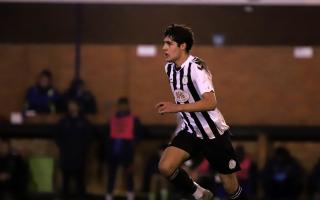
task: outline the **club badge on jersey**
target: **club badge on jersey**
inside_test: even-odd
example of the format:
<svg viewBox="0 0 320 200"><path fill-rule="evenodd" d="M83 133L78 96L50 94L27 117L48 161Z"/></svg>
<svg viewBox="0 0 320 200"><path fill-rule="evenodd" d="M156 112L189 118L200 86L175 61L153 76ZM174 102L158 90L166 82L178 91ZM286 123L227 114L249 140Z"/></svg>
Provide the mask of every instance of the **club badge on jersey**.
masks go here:
<svg viewBox="0 0 320 200"><path fill-rule="evenodd" d="M178 89L174 91L174 94L176 102L180 103L184 103L188 101L190 97L188 93L182 90Z"/></svg>
<svg viewBox="0 0 320 200"><path fill-rule="evenodd" d="M182 78L182 83L183 85L187 85L188 83L188 78L189 77L185 76Z"/></svg>

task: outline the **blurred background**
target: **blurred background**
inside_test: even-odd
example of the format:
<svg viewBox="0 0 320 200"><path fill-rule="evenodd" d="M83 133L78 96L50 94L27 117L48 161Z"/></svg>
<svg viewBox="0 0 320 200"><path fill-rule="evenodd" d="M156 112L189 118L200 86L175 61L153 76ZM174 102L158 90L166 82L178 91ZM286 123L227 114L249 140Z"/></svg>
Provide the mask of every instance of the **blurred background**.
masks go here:
<svg viewBox="0 0 320 200"><path fill-rule="evenodd" d="M191 53L204 59L212 73L219 107L231 129L234 145L244 163L245 171L237 175L246 187L251 199L320 199L320 48L320 1L316 0L153 0L32 0L0 0L0 150L0 199L105 199L112 183L116 199L130 199L130 193L138 199L190 199L179 195L172 187L155 178L159 149L169 141L177 125L175 115L158 115L154 107L157 102L165 100L174 101L164 71L164 61L161 49L164 28L173 23L184 24L191 27L195 34L195 44ZM119 112L134 115L134 137L129 145L133 148L131 164L119 163L117 172L110 171L115 161L109 153L114 150L110 132L110 122ZM222 200L226 198L212 166L196 161L186 165L193 177L202 181ZM128 185L129 176L133 176L133 183ZM110 183L110 173L116 176Z"/></svg>

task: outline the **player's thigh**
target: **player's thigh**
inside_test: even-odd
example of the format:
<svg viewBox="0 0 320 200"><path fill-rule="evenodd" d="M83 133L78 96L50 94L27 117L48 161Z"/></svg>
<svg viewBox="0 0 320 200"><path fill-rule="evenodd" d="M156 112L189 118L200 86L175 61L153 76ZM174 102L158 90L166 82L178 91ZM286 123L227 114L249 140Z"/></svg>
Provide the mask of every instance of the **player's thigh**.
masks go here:
<svg viewBox="0 0 320 200"><path fill-rule="evenodd" d="M174 146L168 146L164 151L161 157L159 164L159 169L161 173L166 175L168 176L176 170L183 162L189 158L189 153L187 152L186 151Z"/></svg>
<svg viewBox="0 0 320 200"><path fill-rule="evenodd" d="M200 145L200 140L190 133L189 133L184 130L182 130L175 136L169 145L164 151L160 160L159 167L161 173L167 176L170 176L172 172L182 165L183 161L184 162L191 157L196 155L199 151Z"/></svg>

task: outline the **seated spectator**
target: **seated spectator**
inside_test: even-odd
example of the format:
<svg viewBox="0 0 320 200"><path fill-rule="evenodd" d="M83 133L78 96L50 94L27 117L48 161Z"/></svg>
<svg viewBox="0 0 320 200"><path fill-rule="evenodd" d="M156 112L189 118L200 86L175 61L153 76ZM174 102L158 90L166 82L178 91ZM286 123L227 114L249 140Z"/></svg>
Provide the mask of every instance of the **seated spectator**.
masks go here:
<svg viewBox="0 0 320 200"><path fill-rule="evenodd" d="M37 113L53 113L57 111L59 103L59 94L57 90L53 87L52 82L52 76L51 72L47 70L43 70L39 75L37 81L35 85L30 87L27 91L26 98L26 110L32 110L36 112Z"/></svg>
<svg viewBox="0 0 320 200"><path fill-rule="evenodd" d="M246 153L244 147L240 145L236 147L236 151L240 161L241 171L237 172L237 177L240 184L250 199L255 199L255 197L257 190L256 186L257 186L258 171L256 163L252 160L251 156Z"/></svg>
<svg viewBox="0 0 320 200"><path fill-rule="evenodd" d="M0 200L16 200L27 199L27 187L29 179L29 171L27 163L22 156L12 150L10 142L8 139L0 139Z"/></svg>
<svg viewBox="0 0 320 200"><path fill-rule="evenodd" d="M309 198L311 200L320 200L320 158L317 163L314 167L309 177L308 186L308 190L310 195Z"/></svg>
<svg viewBox="0 0 320 200"><path fill-rule="evenodd" d="M302 189L302 173L303 175L302 169L298 161L291 156L288 150L282 147L278 147L271 158L267 163L263 172L264 193L265 199L276 200L293 200L298 199L301 193Z"/></svg>
<svg viewBox="0 0 320 200"><path fill-rule="evenodd" d="M83 198L86 193L85 179L86 163L86 157L93 134L91 125L87 119L82 115L78 105L77 101L70 100L68 104L68 114L59 121L57 133L56 137L56 141L60 152L60 165L62 172L62 194L64 198L68 198L74 196L78 198ZM75 185L75 189L71 189L71 185Z"/></svg>
<svg viewBox="0 0 320 200"><path fill-rule="evenodd" d="M82 109L82 113L85 114L96 114L97 112L97 107L95 98L93 94L87 89L84 81L80 79L74 79L71 83L69 89L64 93L63 98L64 103L63 104L64 110L67 110L67 104L68 100L72 99L77 101Z"/></svg>

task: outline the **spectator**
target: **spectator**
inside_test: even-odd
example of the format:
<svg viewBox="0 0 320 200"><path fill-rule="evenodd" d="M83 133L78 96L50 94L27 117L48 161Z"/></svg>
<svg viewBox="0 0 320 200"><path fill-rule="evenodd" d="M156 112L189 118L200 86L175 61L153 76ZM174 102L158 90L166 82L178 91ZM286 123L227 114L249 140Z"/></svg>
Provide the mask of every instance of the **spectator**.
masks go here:
<svg viewBox="0 0 320 200"><path fill-rule="evenodd" d="M134 200L134 196L133 189L134 191L133 170L134 172L133 165L134 153L135 145L138 139L138 134L140 134L141 127L138 118L133 116L130 111L129 102L127 98L120 98L118 101L116 114L111 118L110 125L110 145L107 145L108 178L108 184L107 191L106 200L110 200L113 199L113 193L116 175L117 170L119 166L123 166L126 179L127 189L127 200Z"/></svg>
<svg viewBox="0 0 320 200"><path fill-rule="evenodd" d="M85 185L86 157L92 137L92 129L91 125L87 119L82 115L77 101L70 100L68 104L68 114L63 118L59 121L57 135L56 140L58 147L60 151L60 165L62 172L63 177L62 180L62 194L65 198L76 195L77 197L81 197L85 196L86 192ZM76 186L75 191L72 192L71 188L71 184L74 180Z"/></svg>
<svg viewBox="0 0 320 200"><path fill-rule="evenodd" d="M308 199L316 200L320 200L320 158L317 163L314 167L309 177L308 190L309 190L310 198Z"/></svg>
<svg viewBox="0 0 320 200"><path fill-rule="evenodd" d="M53 87L52 82L52 76L51 72L47 70L44 70L39 74L38 79L35 85L30 87L27 91L26 98L27 102L26 103L26 110L32 110L38 113L52 113L56 112L59 104L60 98L58 91Z"/></svg>
<svg viewBox="0 0 320 200"><path fill-rule="evenodd" d="M242 170L236 173L239 182L243 189L247 194L250 200L251 199L255 199L256 192L257 190L256 185L257 187L257 181L258 171L256 163L252 160L251 156L246 153L244 147L240 145L235 149L239 157L240 165Z"/></svg>
<svg viewBox="0 0 320 200"><path fill-rule="evenodd" d="M72 99L77 101L79 104L82 110L83 114L96 114L97 112L97 107L95 98L93 94L87 89L84 81L80 79L74 79L71 83L69 89L65 92L63 96L64 104L64 110L67 110L67 104L68 100Z"/></svg>
<svg viewBox="0 0 320 200"><path fill-rule="evenodd" d="M18 200L27 198L27 187L29 179L29 172L27 163L20 154L12 150L12 148L9 139L0 139L0 200Z"/></svg>
<svg viewBox="0 0 320 200"><path fill-rule="evenodd" d="M302 189L302 169L298 162L291 156L288 150L282 147L279 147L275 149L274 155L271 158L267 163L263 173L264 191L264 195L266 199L279 200L293 200L298 199Z"/></svg>

